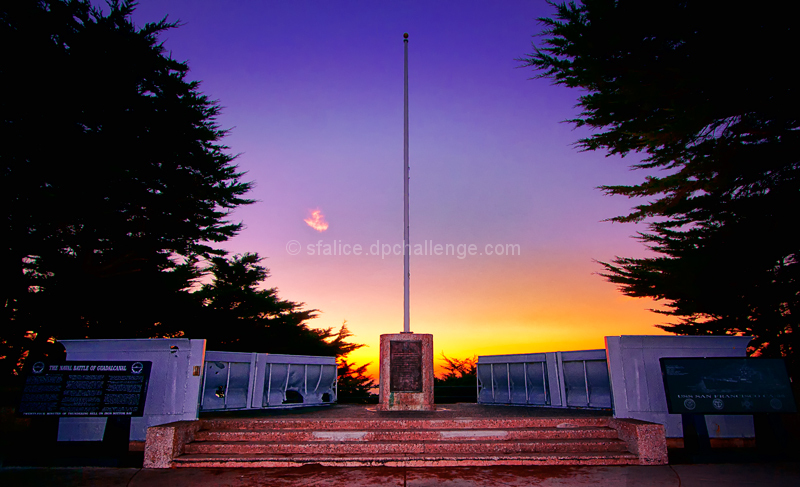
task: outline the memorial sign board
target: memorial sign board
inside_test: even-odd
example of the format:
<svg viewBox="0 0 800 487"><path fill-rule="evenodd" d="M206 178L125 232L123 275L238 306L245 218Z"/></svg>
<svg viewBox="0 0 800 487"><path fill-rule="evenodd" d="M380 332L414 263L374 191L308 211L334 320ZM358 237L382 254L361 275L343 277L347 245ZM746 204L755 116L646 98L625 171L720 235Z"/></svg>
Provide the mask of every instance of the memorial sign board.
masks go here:
<svg viewBox="0 0 800 487"><path fill-rule="evenodd" d="M33 364L28 370L17 414L24 416L142 416L144 409L152 362L148 361L74 361L55 363L39 362Z"/></svg>
<svg viewBox="0 0 800 487"><path fill-rule="evenodd" d="M675 414L743 414L766 413L789 413L796 412L796 407L784 360L778 359L731 357L710 357L708 358L661 358L660 361L669 412Z"/></svg>
<svg viewBox="0 0 800 487"><path fill-rule="evenodd" d="M422 377L423 373L422 358L422 341L390 341L390 392L423 392Z"/></svg>

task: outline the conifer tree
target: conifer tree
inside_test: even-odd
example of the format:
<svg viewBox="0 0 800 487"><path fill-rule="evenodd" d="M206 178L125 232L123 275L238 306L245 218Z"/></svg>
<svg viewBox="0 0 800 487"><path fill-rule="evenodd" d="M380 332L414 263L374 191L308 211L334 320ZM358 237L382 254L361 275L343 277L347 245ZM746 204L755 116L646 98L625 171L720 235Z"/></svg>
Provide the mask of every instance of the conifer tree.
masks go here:
<svg viewBox="0 0 800 487"><path fill-rule="evenodd" d="M648 229L637 235L656 255L648 258L619 257L603 264L603 275L629 296L655 298L665 306L657 311L678 320L657 325L677 334L728 334L756 336L750 348L756 355L794 357L797 351L800 289L800 239L795 229L800 201L800 94L791 60L800 44L796 22L798 6L786 4L779 13L764 6L715 1L671 0L655 2L590 0L555 5L555 17L538 19L544 24L543 39L534 43L534 52L519 60L539 71L538 76L584 92L579 99L580 115L569 122L593 131L577 143L582 150L598 150L621 155L641 152L643 159L632 167L647 173L641 184L601 186L607 194L635 198L638 203L629 214L610 219L615 222L646 222Z"/></svg>
<svg viewBox="0 0 800 487"><path fill-rule="evenodd" d="M211 257L208 271L213 280L192 295L201 307L195 319L172 324L187 337L206 338L208 350L330 356L342 356L362 346L345 341L351 335L344 323L337 334L332 328L310 328L306 321L316 318L318 309L303 310L304 304L278 298L278 288L261 288L269 275L269 270L259 264L263 260L256 252L228 257Z"/></svg>
<svg viewBox="0 0 800 487"><path fill-rule="evenodd" d="M338 402L343 403L349 403L362 404L377 403L379 397L373 392L377 387L372 377L366 375L366 370L370 363L363 364L358 366L348 361L346 357L341 357L338 361Z"/></svg>
<svg viewBox="0 0 800 487"><path fill-rule="evenodd" d="M110 1L105 14L86 0L22 0L3 3L0 9L0 43L4 46L0 68L0 121L3 138L0 155L3 165L1 188L4 216L3 245L0 251L3 308L0 359L6 371L17 366L17 352L28 336L70 338L107 338L169 335L158 327L188 314L195 305L188 291L199 274L196 262L225 252L211 248L236 234L242 225L227 219L231 209L251 202L243 196L249 188L221 140L226 132L216 124L220 106L200 92L198 82L187 80L188 65L171 57L157 38L177 24L163 20L137 28L130 19L135 3Z"/></svg>

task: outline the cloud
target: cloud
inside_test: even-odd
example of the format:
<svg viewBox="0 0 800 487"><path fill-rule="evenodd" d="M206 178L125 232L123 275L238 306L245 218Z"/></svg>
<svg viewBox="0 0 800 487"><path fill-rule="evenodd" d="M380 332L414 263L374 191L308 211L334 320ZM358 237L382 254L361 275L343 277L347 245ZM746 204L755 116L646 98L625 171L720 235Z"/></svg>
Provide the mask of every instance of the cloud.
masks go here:
<svg viewBox="0 0 800 487"><path fill-rule="evenodd" d="M304 220L310 227L320 232L323 232L328 229L329 224L325 221L325 217L319 209L314 210L310 210L310 217Z"/></svg>

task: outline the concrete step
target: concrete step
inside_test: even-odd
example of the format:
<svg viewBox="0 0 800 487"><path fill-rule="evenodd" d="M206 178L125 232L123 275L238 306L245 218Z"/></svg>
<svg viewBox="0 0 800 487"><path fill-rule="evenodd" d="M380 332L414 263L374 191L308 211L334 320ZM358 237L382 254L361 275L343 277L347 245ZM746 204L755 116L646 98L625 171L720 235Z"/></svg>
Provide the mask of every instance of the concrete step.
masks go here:
<svg viewBox="0 0 800 487"><path fill-rule="evenodd" d="M618 439L568 439L564 440L517 440L449 441L382 441L360 442L325 442L321 441L311 442L193 442L186 445L185 454L303 454L307 455L320 454L348 454L466 454L470 453L489 454L500 454L534 452L623 452L627 449L625 443Z"/></svg>
<svg viewBox="0 0 800 487"><path fill-rule="evenodd" d="M184 454L174 459L173 466L178 467L292 467L310 464L338 467L364 467L369 466L412 467L479 466L515 465L638 465L638 456L627 452L581 452L566 453L556 452L554 453L527 453L501 454L480 453L458 454L371 454L367 456L322 454L308 455L290 454L286 455L266 454Z"/></svg>
<svg viewBox="0 0 800 487"><path fill-rule="evenodd" d="M282 420L249 418L245 419L217 418L201 420L200 430L278 430L282 429L295 430L353 430L357 431L382 429L405 430L434 429L502 429L537 428L555 428L560 427L566 429L578 427L608 427L609 417L563 418L544 418L530 417L528 418L484 418L410 419L383 418L369 419L290 419Z"/></svg>
<svg viewBox="0 0 800 487"><path fill-rule="evenodd" d="M148 428L144 465L149 468L166 468L182 466L209 467L274 467L319 464L333 466L443 466L524 465L663 465L667 462L664 426L635 420L585 414L551 417L552 411L463 406L431 413L383 413L367 407L344 407L328 411L328 415L317 412L255 417L206 417L200 420L177 422Z"/></svg>
<svg viewBox="0 0 800 487"><path fill-rule="evenodd" d="M232 442L303 442L326 441L352 442L391 441L403 440L410 441L469 440L520 440L586 438L618 438L617 431L609 427L583 426L575 428L562 428L548 427L542 428L492 429L425 429L407 430L391 429L339 430L277 429L273 430L263 429L252 430L232 429L200 430L195 436L195 441Z"/></svg>
<svg viewBox="0 0 800 487"><path fill-rule="evenodd" d="M626 443L619 439L618 431L608 426L608 418L513 418L491 419L484 418L408 419L385 419L302 420L214 419L203 420L192 441L185 446L184 454L175 459L175 466L234 466L238 465L257 466L298 465L313 463L336 465L475 465L504 464L511 465L558 464L636 464L637 456L626 451Z"/></svg>

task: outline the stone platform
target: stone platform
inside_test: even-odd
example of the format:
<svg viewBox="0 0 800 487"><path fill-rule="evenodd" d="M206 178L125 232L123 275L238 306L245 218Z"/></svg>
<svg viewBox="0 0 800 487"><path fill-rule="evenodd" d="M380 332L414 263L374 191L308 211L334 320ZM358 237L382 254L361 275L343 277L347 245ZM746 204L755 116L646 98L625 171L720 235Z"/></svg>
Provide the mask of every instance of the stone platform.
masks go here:
<svg viewBox="0 0 800 487"><path fill-rule="evenodd" d="M259 414L228 414L152 427L148 430L145 451L145 468L188 467L282 467L314 464L348 467L374 466L407 467L518 465L655 465L668 463L663 425L634 420L614 419L610 415L591 411L567 411L554 409L457 404L438 407L436 411L418 412L383 412L372 406L339 405L315 411L270 411Z"/></svg>

